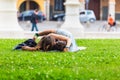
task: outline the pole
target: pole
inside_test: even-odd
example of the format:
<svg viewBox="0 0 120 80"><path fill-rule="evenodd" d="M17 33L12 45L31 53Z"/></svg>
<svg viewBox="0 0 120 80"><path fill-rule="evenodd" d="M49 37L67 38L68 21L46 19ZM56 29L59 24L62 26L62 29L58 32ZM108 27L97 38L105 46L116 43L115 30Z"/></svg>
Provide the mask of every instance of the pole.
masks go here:
<svg viewBox="0 0 120 80"><path fill-rule="evenodd" d="M88 11L89 1L89 0L86 0L86 8Z"/></svg>

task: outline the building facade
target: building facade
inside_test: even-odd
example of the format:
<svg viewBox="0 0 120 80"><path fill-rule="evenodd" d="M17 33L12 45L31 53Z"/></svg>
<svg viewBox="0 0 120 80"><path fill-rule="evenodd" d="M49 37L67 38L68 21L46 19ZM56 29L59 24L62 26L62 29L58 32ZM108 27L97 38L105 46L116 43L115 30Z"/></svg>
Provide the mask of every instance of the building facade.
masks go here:
<svg viewBox="0 0 120 80"><path fill-rule="evenodd" d="M79 0L80 2L80 10L85 9L90 9L94 11L96 16L97 20L106 20L108 15L109 14L114 15L112 16L116 18L115 19L119 20L120 18L120 0ZM47 20L52 20L53 15L60 13L64 13L65 12L65 8L64 4L66 0L18 0L17 3L17 7L18 11L23 12L21 11L29 10L33 9L38 8L43 12L44 12L47 17ZM88 3L85 1L89 1Z"/></svg>

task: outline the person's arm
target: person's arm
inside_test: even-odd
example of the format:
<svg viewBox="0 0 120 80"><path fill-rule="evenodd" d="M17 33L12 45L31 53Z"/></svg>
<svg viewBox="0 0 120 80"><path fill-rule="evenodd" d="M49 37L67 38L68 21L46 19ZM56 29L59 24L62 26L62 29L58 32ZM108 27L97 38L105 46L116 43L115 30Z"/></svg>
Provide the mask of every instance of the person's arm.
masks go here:
<svg viewBox="0 0 120 80"><path fill-rule="evenodd" d="M22 45L22 50L33 51L35 51L40 50L41 46L41 41L39 41L37 45L35 47L23 46Z"/></svg>
<svg viewBox="0 0 120 80"><path fill-rule="evenodd" d="M40 49L37 47L32 47L26 46L22 46L22 50L31 51L36 51Z"/></svg>
<svg viewBox="0 0 120 80"><path fill-rule="evenodd" d="M64 50L64 51L68 51L69 48L71 44L71 39L65 36L57 34L52 33L47 36L52 36L56 38L57 39L61 40L66 41L66 46Z"/></svg>
<svg viewBox="0 0 120 80"><path fill-rule="evenodd" d="M51 30L47 30L37 33L36 32L33 38L35 40L37 37L47 35L51 33L55 33L57 31L53 29L49 29Z"/></svg>
<svg viewBox="0 0 120 80"><path fill-rule="evenodd" d="M48 29L50 30L45 30L41 32L38 33L39 36L42 36L47 35L51 33L55 33L56 30L52 29Z"/></svg>

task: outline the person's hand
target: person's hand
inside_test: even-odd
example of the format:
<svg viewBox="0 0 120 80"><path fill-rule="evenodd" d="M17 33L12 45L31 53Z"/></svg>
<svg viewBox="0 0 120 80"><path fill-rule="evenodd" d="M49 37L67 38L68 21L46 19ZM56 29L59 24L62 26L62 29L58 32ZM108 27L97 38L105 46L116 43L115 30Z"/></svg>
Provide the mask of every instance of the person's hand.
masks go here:
<svg viewBox="0 0 120 80"><path fill-rule="evenodd" d="M36 39L39 35L38 33L37 33L36 32L33 38L34 42Z"/></svg>
<svg viewBox="0 0 120 80"><path fill-rule="evenodd" d="M36 39L35 35L33 38L34 42Z"/></svg>
<svg viewBox="0 0 120 80"><path fill-rule="evenodd" d="M28 47L29 46L22 46L22 50L26 50Z"/></svg>
<svg viewBox="0 0 120 80"><path fill-rule="evenodd" d="M69 51L69 48L63 48L65 49L62 51L67 52Z"/></svg>

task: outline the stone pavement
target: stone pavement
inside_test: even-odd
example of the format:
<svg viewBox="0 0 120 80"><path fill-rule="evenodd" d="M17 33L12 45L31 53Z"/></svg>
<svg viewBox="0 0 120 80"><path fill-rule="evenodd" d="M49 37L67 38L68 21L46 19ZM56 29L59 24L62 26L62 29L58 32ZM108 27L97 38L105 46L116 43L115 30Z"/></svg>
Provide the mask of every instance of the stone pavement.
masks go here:
<svg viewBox="0 0 120 80"><path fill-rule="evenodd" d="M104 30L103 31L99 31L99 27L100 29L105 23L106 25L106 21L97 21L94 23L82 23L82 24L84 28L84 32L82 36L79 35L81 34L77 34L76 30L74 33L75 38L89 38L93 39L100 38L119 38L120 40L120 25L117 21L117 25L116 28L117 26L117 31L112 31L108 32ZM19 22L20 27L22 27L23 31L22 33L24 33L23 36L24 37L19 37L19 36L15 37L14 34L18 34L20 35L19 32L4 31L0 31L0 38L32 38L35 32L36 34L36 31L31 32L31 23L27 21L25 22ZM40 31L42 31L48 29L55 29L60 28L60 27L63 23L64 22L50 21L45 21L41 23L38 23L39 32Z"/></svg>
<svg viewBox="0 0 120 80"><path fill-rule="evenodd" d="M81 36L78 35L80 34L77 34L77 32L74 33L77 35L73 35L76 37L77 38L94 38L92 39L97 38L120 38L120 24L118 24L116 25L117 29L116 31L113 27L112 31L113 29L114 31L107 32L106 30L101 30L100 32L99 28L101 28L105 23L106 25L106 21L97 21L94 23L82 23L82 24L84 28L84 34ZM60 28L60 27L63 23L64 22L50 21L45 21L41 23L38 23L39 32L40 31L42 31L48 29L55 29ZM25 32L25 36L26 34L28 38L29 37L33 36L33 33L36 33L34 32L31 33L30 29L31 31L31 23L29 22L19 22L20 26L24 29ZM75 36L79 36L78 37Z"/></svg>
<svg viewBox="0 0 120 80"><path fill-rule="evenodd" d="M106 25L106 21L97 21L94 23L80 23L83 25L85 33L86 32L108 32L104 30L102 31L100 31L99 28L103 26L105 23ZM38 23L39 32L40 31L42 31L46 29L55 29L60 28L60 27L63 23L64 22L50 21L45 21L41 23ZM20 26L26 31L31 31L31 23L28 21L24 22L19 22ZM107 33L114 32L120 32L120 25L117 25L118 29L117 27L117 31L111 31Z"/></svg>

